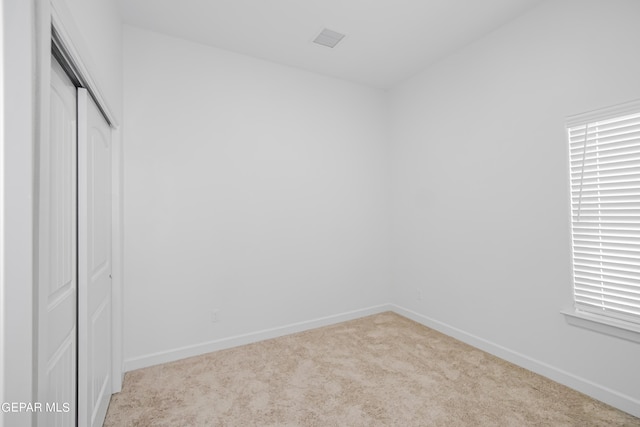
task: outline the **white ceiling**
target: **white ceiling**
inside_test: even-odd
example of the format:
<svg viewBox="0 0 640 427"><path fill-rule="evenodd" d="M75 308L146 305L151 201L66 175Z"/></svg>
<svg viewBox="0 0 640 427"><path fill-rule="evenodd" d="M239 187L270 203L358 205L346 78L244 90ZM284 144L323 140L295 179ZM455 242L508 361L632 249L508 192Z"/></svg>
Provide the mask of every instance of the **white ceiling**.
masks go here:
<svg viewBox="0 0 640 427"><path fill-rule="evenodd" d="M236 52L380 88L388 88L418 72L441 58L491 31L526 11L541 0L119 0L124 21L130 24ZM348 35L337 47L332 49L311 42L324 27Z"/></svg>

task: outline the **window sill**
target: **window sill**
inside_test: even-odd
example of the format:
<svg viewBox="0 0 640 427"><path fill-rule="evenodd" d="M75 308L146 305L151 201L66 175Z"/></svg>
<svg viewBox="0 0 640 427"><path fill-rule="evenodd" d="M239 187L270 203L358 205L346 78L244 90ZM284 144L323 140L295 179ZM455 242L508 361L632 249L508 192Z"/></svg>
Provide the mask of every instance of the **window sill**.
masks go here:
<svg viewBox="0 0 640 427"><path fill-rule="evenodd" d="M571 325L587 329L608 335L613 336L637 343L640 343L640 325L636 326L632 324L625 322L607 318L594 314L581 312L572 310L562 310L561 312L565 317L566 321Z"/></svg>

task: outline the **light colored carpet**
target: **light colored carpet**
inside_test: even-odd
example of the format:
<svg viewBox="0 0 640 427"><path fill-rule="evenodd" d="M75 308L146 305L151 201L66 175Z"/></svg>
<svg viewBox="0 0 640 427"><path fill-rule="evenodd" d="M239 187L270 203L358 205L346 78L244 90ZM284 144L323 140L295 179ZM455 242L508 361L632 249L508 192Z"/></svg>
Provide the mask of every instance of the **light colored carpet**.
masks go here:
<svg viewBox="0 0 640 427"><path fill-rule="evenodd" d="M531 372L513 365L393 313L388 312L331 326L126 373L123 391L112 397L105 426L452 426L640 426L640 420Z"/></svg>

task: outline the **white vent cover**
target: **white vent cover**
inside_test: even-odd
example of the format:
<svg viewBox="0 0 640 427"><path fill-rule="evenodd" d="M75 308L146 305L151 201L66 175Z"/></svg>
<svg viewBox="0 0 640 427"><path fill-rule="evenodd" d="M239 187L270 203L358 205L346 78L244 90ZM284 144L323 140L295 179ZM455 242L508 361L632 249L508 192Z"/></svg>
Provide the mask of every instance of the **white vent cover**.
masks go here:
<svg viewBox="0 0 640 427"><path fill-rule="evenodd" d="M345 35L332 30L327 29L325 28L313 41L314 43L329 47L330 48L334 48L345 36Z"/></svg>

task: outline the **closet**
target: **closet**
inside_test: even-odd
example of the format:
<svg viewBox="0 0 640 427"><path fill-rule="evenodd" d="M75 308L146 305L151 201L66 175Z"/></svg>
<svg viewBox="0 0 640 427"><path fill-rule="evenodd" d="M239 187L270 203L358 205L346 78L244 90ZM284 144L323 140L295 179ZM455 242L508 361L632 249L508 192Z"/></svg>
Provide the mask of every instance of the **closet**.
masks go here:
<svg viewBox="0 0 640 427"><path fill-rule="evenodd" d="M38 292L37 397L43 408L37 415L38 426L102 426L112 391L112 249L111 245L112 155L111 126L65 55L55 44L51 57L48 126L48 138L43 138L38 148L36 158L36 233Z"/></svg>

